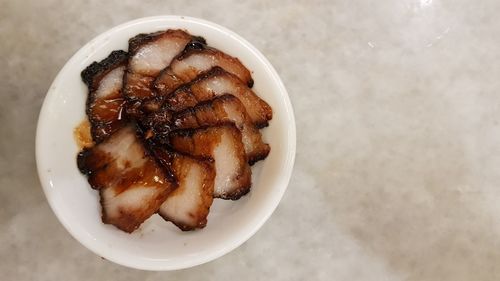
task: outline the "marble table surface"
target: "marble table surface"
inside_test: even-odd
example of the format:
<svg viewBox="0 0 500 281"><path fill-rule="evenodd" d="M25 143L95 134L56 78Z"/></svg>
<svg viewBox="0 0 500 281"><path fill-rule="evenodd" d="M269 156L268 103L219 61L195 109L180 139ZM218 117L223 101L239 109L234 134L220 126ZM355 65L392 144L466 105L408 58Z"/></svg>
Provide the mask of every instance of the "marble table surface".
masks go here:
<svg viewBox="0 0 500 281"><path fill-rule="evenodd" d="M499 1L432 0L232 1L110 1L0 0L0 164L0 275L2 280L345 280L500 280L500 40ZM52 80L68 58L83 44L101 32L131 19L160 14L179 14L204 18L232 29L254 44L272 62L285 83L295 110L298 136L296 164L288 190L274 214L258 233L236 250L212 262L189 269L171 272L151 272L129 269L101 259L75 241L56 219L45 199L37 177L34 155L34 138L38 113L45 94Z"/></svg>

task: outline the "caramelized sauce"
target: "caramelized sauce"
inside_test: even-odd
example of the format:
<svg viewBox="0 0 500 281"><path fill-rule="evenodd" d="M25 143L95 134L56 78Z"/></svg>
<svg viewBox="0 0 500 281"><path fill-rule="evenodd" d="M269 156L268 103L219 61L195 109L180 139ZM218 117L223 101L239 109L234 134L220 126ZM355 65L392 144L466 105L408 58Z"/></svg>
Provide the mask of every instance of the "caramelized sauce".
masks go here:
<svg viewBox="0 0 500 281"><path fill-rule="evenodd" d="M91 147L95 144L94 143L92 139L90 127L90 123L86 117L74 130L74 137L77 144L80 149L80 150Z"/></svg>
<svg viewBox="0 0 500 281"><path fill-rule="evenodd" d="M117 174L120 175L116 185L113 187L115 194L119 194L128 190L134 186L150 187L154 187L171 191L173 187L172 183L165 176L164 172L160 168L153 160L150 159L141 167L129 170L124 172L120 171L117 173L111 173L115 178Z"/></svg>
<svg viewBox="0 0 500 281"><path fill-rule="evenodd" d="M113 122L121 119L121 114L124 101L123 99L102 99L96 101L90 108L91 112L92 120L95 120L107 122Z"/></svg>

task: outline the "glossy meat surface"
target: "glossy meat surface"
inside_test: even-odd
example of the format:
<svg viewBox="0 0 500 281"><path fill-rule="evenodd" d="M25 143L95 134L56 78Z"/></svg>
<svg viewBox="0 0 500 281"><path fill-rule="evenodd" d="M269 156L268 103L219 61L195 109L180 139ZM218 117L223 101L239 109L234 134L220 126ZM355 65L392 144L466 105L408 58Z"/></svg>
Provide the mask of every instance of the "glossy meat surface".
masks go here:
<svg viewBox="0 0 500 281"><path fill-rule="evenodd" d="M174 128L189 129L205 126L213 126L222 123L233 122L241 132L245 151L250 164L263 159L269 154L270 149L269 145L264 143L260 132L252 122L241 102L235 97L231 95L223 95L209 101L201 103L196 106L180 112L173 118Z"/></svg>
<svg viewBox="0 0 500 281"><path fill-rule="evenodd" d="M216 126L193 129L177 130L170 133L170 141L171 145L175 150L195 156L200 157L208 157L213 159L216 173L215 180L214 197L218 198L235 200L246 194L250 190L251 184L251 170L246 157L240 131L232 124L225 124Z"/></svg>
<svg viewBox="0 0 500 281"><path fill-rule="evenodd" d="M167 96L183 84L189 82L194 79L199 75L217 66L236 76L240 81L251 88L253 85L253 80L250 72L238 59L213 48L209 48L201 44L194 44L187 47L182 54L176 57L171 63L169 67L162 71L155 81L155 87L161 96Z"/></svg>
<svg viewBox="0 0 500 281"><path fill-rule="evenodd" d="M211 161L198 159L178 153L169 151L165 149L160 149L155 153L162 163L168 166L172 172L177 182L178 186L168 197L161 206L158 212L165 220L170 221L184 231L192 230L205 227L211 204L212 206L214 188L215 172Z"/></svg>
<svg viewBox="0 0 500 281"><path fill-rule="evenodd" d="M199 76L190 83L183 86L166 98L165 105L173 111L180 111L193 106L201 102L210 100L218 96L226 94L230 94L238 98L244 106L253 123L260 128L268 125L268 121L272 119L272 109L265 101L260 98L247 86L243 83L234 75L216 66L208 72Z"/></svg>
<svg viewBox="0 0 500 281"><path fill-rule="evenodd" d="M130 58L128 62L127 69L124 79L124 95L127 99L127 113L136 119L140 119L147 113L158 109L155 107L157 95L153 88L153 83L160 71L170 65L172 59L182 52L186 46L194 37L184 31L180 30L169 29L169 30L146 34L140 34L134 37L129 40L129 48ZM150 105L145 104L146 100Z"/></svg>
<svg viewBox="0 0 500 281"><path fill-rule="evenodd" d="M117 131L104 141L91 148L83 150L78 157L79 170L88 175L88 180L92 188L99 190L102 213L102 219L104 223L112 224L118 228L127 232L132 232L137 228L148 218L156 212L175 186L171 177L166 171L149 152L141 139L137 134L135 127L130 124Z"/></svg>
<svg viewBox="0 0 500 281"><path fill-rule="evenodd" d="M108 57L99 62L95 62L88 66L81 74L83 81L87 84L89 92L87 97L86 110L91 126L91 133L94 141L99 142L103 140L124 125L125 121L125 117L123 113L124 98L122 94L123 77L126 67L128 55L125 51L113 51Z"/></svg>

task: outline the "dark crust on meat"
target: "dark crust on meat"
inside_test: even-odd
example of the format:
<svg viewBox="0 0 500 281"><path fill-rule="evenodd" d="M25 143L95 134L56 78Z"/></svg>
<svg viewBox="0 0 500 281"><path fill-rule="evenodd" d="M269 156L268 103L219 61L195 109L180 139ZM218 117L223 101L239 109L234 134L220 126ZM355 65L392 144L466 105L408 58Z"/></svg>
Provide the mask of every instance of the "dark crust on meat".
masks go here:
<svg viewBox="0 0 500 281"><path fill-rule="evenodd" d="M158 32L148 33L149 34L142 33L135 36L129 39L128 44L129 42L129 49L128 49L131 55L134 55L141 46L148 43L153 41L159 38L165 31L156 31Z"/></svg>
<svg viewBox="0 0 500 281"><path fill-rule="evenodd" d="M175 113L175 116L171 117L169 121L169 128L175 128L176 124L175 122L180 119L182 120L187 116L194 116L197 120L196 113L198 109L202 108L213 109L213 105L214 101L231 101L235 100L239 102L243 106L240 102L238 98L230 94L225 94L215 97L214 99L203 101L199 103L194 107L191 107ZM270 147L268 144L264 144L268 150L258 150L254 151L249 155L247 154L249 164L252 165L257 162L266 158L270 152ZM259 129L252 122L252 126L257 130ZM250 118L245 111L245 118ZM156 124L157 126L160 124ZM197 126L197 128L201 126Z"/></svg>
<svg viewBox="0 0 500 281"><path fill-rule="evenodd" d="M129 51L131 56L135 55L135 54L142 46L146 44L154 41L160 38L166 34L171 34L177 32L183 32L189 34L186 30L178 29L169 29L165 31L163 30L147 34L142 33L135 36L129 39ZM207 44L204 38L200 36L192 36L192 42L198 42L202 44Z"/></svg>
<svg viewBox="0 0 500 281"><path fill-rule="evenodd" d="M95 92L98 88L100 82L103 77L116 68L127 65L128 57L128 53L121 50L116 50L111 52L109 56L99 62L94 62L82 71L81 74L82 79L87 86L89 91L86 102L86 113L91 124L91 133L93 140L97 143L102 141L125 124L126 117L122 116L123 119L110 122L106 122L95 119L92 113L92 106L95 101Z"/></svg>
<svg viewBox="0 0 500 281"><path fill-rule="evenodd" d="M147 115L161 107L163 98L155 94L152 97L144 99L136 97L131 97L128 93L127 86L130 82L127 75L133 75L133 71L126 69L123 86L125 99L127 100L126 106L126 110L129 116L131 116L142 121ZM139 49L148 43L153 42L162 38L165 36L185 36L187 35L191 37L191 41L186 45L195 44L206 44L205 38L198 36L194 36L185 30L179 29L168 29L167 31L163 30L147 34L139 34L129 39L129 62ZM155 77L146 76L142 75L149 78L143 78L152 80L146 83L153 93L153 83ZM151 107L151 106L156 107L156 109Z"/></svg>
<svg viewBox="0 0 500 281"><path fill-rule="evenodd" d="M148 156L156 162L159 166L164 167L164 171L166 176L172 183L176 183L175 177L171 170L168 166L164 166L162 162L158 158L154 152L154 145L152 142L145 140L143 131L140 128L136 123L132 123L136 136L139 140L143 146L146 154ZM90 177L94 173L104 168L107 164L103 161L95 164L101 165L103 166L91 166L91 164L87 162L87 158L92 157L92 150L95 146L94 147L86 148L79 152L77 156L77 165L81 173ZM91 183L92 188L97 188L93 187Z"/></svg>
<svg viewBox="0 0 500 281"><path fill-rule="evenodd" d="M253 155L248 160L249 165L253 166L256 162L266 159L270 152L270 147L268 144L269 149L266 151L260 152Z"/></svg>
<svg viewBox="0 0 500 281"><path fill-rule="evenodd" d="M235 191L234 191L229 195L226 194L214 198L217 198L225 200L230 200L234 201L238 200L242 197L250 192L251 188L251 181L249 184L241 187Z"/></svg>
<svg viewBox="0 0 500 281"><path fill-rule="evenodd" d="M128 52L121 50L112 51L106 58L98 62L94 61L81 72L81 78L88 88L88 95L86 101L86 112L91 125L90 130L94 143L94 147L84 147L77 155L77 168L86 176L91 187L99 192L102 218L102 223L111 224L123 231L131 233L138 228L154 211L154 204L160 206L179 185L174 170L174 154L185 156L199 161L202 167L204 183L212 176L212 189L215 188L215 161L210 156L217 156L224 160L224 155L211 153L208 148L195 156L185 151L199 151L197 147L216 147L210 136L207 141L201 141L204 145L182 151L176 150L170 142L172 136L192 137L197 131L215 127L232 127L231 133L225 131L226 136L232 139L230 154L236 153L238 161L234 161L233 165L237 168L229 179L240 184L227 185L227 189L219 190L220 195L212 198L237 200L249 192L252 184L250 165L267 157L271 147L266 151L259 150L251 155L244 153L248 169L241 168L242 159L236 134L242 135L242 131L228 118L217 118L224 121L217 121L204 125L198 120L200 126L184 128L176 126L175 120L185 114L196 114L192 98L178 103L191 106L175 112L168 102L169 96L156 93L153 97L143 99L126 96L124 91L127 81L128 65L132 58L144 45L160 39L166 34L173 34L174 38L184 38L183 46L190 38L178 34L187 33L192 40L172 60L181 60L205 50L219 52L237 60L246 69L239 59L209 46L203 37L194 36L184 29L168 29L146 34L139 34L129 39ZM150 161L141 171L153 171L149 174L162 177L162 182L170 183L170 186L155 186L162 189L154 192L154 197L146 197L147 208L129 209L126 204L119 203L118 208L111 207L107 201L123 191L114 191L120 184L114 184L114 178L129 180L129 175L118 176L123 170L118 169L113 173L108 173L114 166L113 157L103 149L92 150L101 143L105 142L124 127L128 128L127 136L131 139L134 132L136 137L135 144L141 153ZM192 81L177 86L169 95L177 91L185 91L186 95L201 95L202 86L192 86L200 81L221 75L229 74L239 79L238 89L252 88L254 84L251 71L247 70L250 74L250 78L240 79L238 68L231 73L220 66L215 66L198 74ZM119 67L125 67L122 90L105 91L102 93L113 93L113 97L107 96L96 98L96 91L107 74ZM207 226L207 220L198 220L194 223L185 224L175 220L176 215L171 219L157 211L158 215L171 222L183 231L190 231ZM197 107L209 106L216 99L224 100L238 97L220 92L209 100L204 99L196 103ZM157 75L143 74L152 79L150 90L156 91L156 82L163 72L169 70L169 65ZM268 126L268 121L253 123L257 129ZM197 191L209 194L208 190L204 187ZM141 172L140 179L150 179ZM160 150L167 152L166 157L159 154ZM116 177L107 176L107 180L102 180L105 173ZM242 142L243 147L250 147L247 142ZM117 79L117 75L113 75L113 84ZM104 190L111 187L110 194ZM229 64L229 70L233 71L233 66ZM113 112L121 112L115 116ZM194 213L189 212L192 219ZM216 138L219 133L213 133ZM178 173L182 179L183 173ZM273 117L266 116L269 120ZM182 144L178 148L183 149Z"/></svg>
<svg viewBox="0 0 500 281"><path fill-rule="evenodd" d="M99 190L102 216L102 221L107 224L111 224L124 231L130 233L139 227L148 217L156 212L159 207L165 200L168 196L177 186L172 173L167 167L163 166L153 154L147 143L143 138L141 133L137 125L132 123L131 125L133 132L142 146L144 155L148 158L148 162L156 166L155 171L159 174L156 174L166 181L163 190L155 190L156 194L152 201L147 201L147 207L133 212L126 209L119 208L120 215L116 216L109 216L105 207L106 200L103 192L109 188L117 188L104 185L99 185L99 179L96 183L94 176L111 165L111 159L107 159L108 156L104 153L93 154L93 151L96 147L85 149L78 154L77 161L79 170L88 176L88 181L92 188ZM155 166L150 166L148 171L152 171L150 168ZM148 167L143 168L148 170Z"/></svg>
<svg viewBox="0 0 500 281"><path fill-rule="evenodd" d="M184 49L175 59L180 60L182 60L189 56L202 50L210 49L211 50L215 50L215 49L208 46L207 46L205 41L202 37L200 38L204 40L203 41L197 40L192 40L189 44L188 43Z"/></svg>
<svg viewBox="0 0 500 281"><path fill-rule="evenodd" d="M188 43L184 49L177 57L179 59L183 58L185 54L189 52L190 51L197 50L201 50L209 48L206 43L206 40L202 37L196 36L195 38L194 36L190 43Z"/></svg>
<svg viewBox="0 0 500 281"><path fill-rule="evenodd" d="M95 61L86 68L81 72L81 76L84 83L88 86L90 91L94 91L97 89L97 85L101 78L109 72L117 67L122 65L126 65L128 60L128 53L122 50L116 50L111 52L109 56L99 62Z"/></svg>
<svg viewBox="0 0 500 281"><path fill-rule="evenodd" d="M192 137L196 132L208 129L214 127L224 128L223 127L229 128L236 131L240 134L241 134L239 130L234 124L233 122L220 122L215 125L209 125L201 126L196 128L184 129L176 129L170 132L170 135L178 136L183 137Z"/></svg>
<svg viewBox="0 0 500 281"><path fill-rule="evenodd" d="M156 156L154 147L154 143L151 142L145 139L143 130L136 124L135 125L136 129L136 133L139 139L142 143L144 147L146 152L159 166L165 168L163 169L164 171L166 176L171 182L173 184L177 187L177 181L174 174L171 169L167 166L164 166L160 159Z"/></svg>
<svg viewBox="0 0 500 281"><path fill-rule="evenodd" d="M192 55L204 50L211 50L215 52L220 52L230 57L231 56L217 49L207 46L205 43L193 40L188 44L185 48L175 59L182 60ZM218 66L214 66L212 69L200 74L197 78L203 77L205 72L207 75L210 71L217 68L221 70L212 75L220 74L226 72L225 70ZM250 88L252 88L254 84L253 76L250 76L246 84ZM233 57L235 59L242 65L241 61L236 57ZM169 68L167 68L162 71L165 71ZM160 77L161 73L157 76Z"/></svg>
<svg viewBox="0 0 500 281"><path fill-rule="evenodd" d="M209 70L203 72L191 81L180 86L168 96L162 98L165 100L161 102L163 108L168 108L174 111L182 111L186 109L185 105L180 102L181 100L185 103L186 101L190 105L186 108L192 107L206 101L216 98L216 96L208 100L200 101L198 103L198 99L194 93L192 87L196 87L196 85L203 82L203 81L222 76L239 81L240 83L244 84L238 77L218 66L214 66ZM259 129L269 126L269 122L272 118L272 110L270 106L250 89L248 90L253 93L251 99L258 102L260 107L267 111L265 111L265 117L259 113L259 120L255 120L254 123ZM194 102L196 104L190 104ZM181 105L179 109L179 104Z"/></svg>
<svg viewBox="0 0 500 281"><path fill-rule="evenodd" d="M162 95L167 96L183 85L192 81L184 81L176 74L172 72L171 66L176 61L181 61L192 55L200 53L204 55L208 54L213 56L222 57L226 60L230 60L234 64L238 65L237 68L243 72L245 77L240 77L240 75L236 73L233 74L250 88L255 84L250 71L239 59L217 49L209 47L202 43L193 41L187 44L183 51L173 59L170 66L162 70L153 82L153 86L156 90L156 91ZM197 77L206 72L210 72L210 68L206 70L198 72L196 77ZM165 82L165 79L170 80L170 82Z"/></svg>
<svg viewBox="0 0 500 281"><path fill-rule="evenodd" d="M184 84L179 87L174 91L169 96L163 97L165 101L161 102L163 103L162 108L172 109L169 105L168 100L170 96L174 96L176 91L177 92L184 92L191 93L191 86L203 80L228 73L225 70L218 66L215 66L209 70L201 73L194 79Z"/></svg>
<svg viewBox="0 0 500 281"><path fill-rule="evenodd" d="M207 100L197 103L195 107L190 107L175 113L175 117L174 119L180 118L184 115L188 115L196 113L196 109L205 107L207 108L211 108L215 100L224 101L230 101L236 99L240 100L236 97L230 94L222 94L224 95L217 96L212 99Z"/></svg>
<svg viewBox="0 0 500 281"><path fill-rule="evenodd" d="M77 166L81 173L88 176L89 177L96 172L102 169L107 165L104 161L100 161L92 163L91 161L92 159L94 149L96 148L98 144L88 148L85 148L77 154ZM91 184L91 187L95 189L96 187Z"/></svg>
<svg viewBox="0 0 500 281"><path fill-rule="evenodd" d="M92 174L92 170L94 170L90 168L86 162L87 157L89 157L91 153L90 148L85 148L77 154L77 166L81 173L88 176Z"/></svg>
<svg viewBox="0 0 500 281"><path fill-rule="evenodd" d="M163 215L160 213L157 214L162 217L165 221L169 221L171 222L181 230L184 231L192 231L198 229L204 228L206 226L207 222L206 220L195 227L190 226L176 221L172 219L167 216Z"/></svg>
<svg viewBox="0 0 500 281"><path fill-rule="evenodd" d="M174 113L167 108L163 108L155 112L150 114L146 117L141 120L141 126L144 128L145 134L153 147L159 145L168 145L168 135L174 128L172 121L174 117Z"/></svg>
<svg viewBox="0 0 500 281"><path fill-rule="evenodd" d="M148 146L150 150L153 154L158 162L159 163L167 168L170 174L171 178L176 182L178 181L173 172L172 173L171 162L173 158L172 154L179 154L179 155L195 159L196 160L204 162L212 163L215 161L211 157L207 157L195 156L176 150L170 146L159 145L155 142L151 140L147 140Z"/></svg>
<svg viewBox="0 0 500 281"><path fill-rule="evenodd" d="M194 79L188 83L181 87L187 87L189 88L190 86L208 78L225 74L230 72L228 72L219 66L215 66L211 68L211 69L200 74Z"/></svg>
<svg viewBox="0 0 500 281"><path fill-rule="evenodd" d="M250 79L247 83L247 85L249 88L253 88L254 84L254 82L253 77L251 78Z"/></svg>

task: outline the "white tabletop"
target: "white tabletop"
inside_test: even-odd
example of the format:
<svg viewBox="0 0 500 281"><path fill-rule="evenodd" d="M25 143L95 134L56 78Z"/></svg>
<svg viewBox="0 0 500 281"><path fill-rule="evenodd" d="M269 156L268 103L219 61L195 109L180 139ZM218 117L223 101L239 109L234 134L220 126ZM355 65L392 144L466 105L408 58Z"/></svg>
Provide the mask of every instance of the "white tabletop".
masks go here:
<svg viewBox="0 0 500 281"><path fill-rule="evenodd" d="M499 1L377 0L355 1L174 1L18 1L0 0L0 123L0 280L353 280L500 280L500 40ZM38 181L34 157L34 140L37 117L44 96L52 80L68 58L83 44L98 34L116 25L135 18L160 14L182 14L207 19L232 29L256 46L273 64L286 85L295 109L297 125L297 159L290 185L278 208L261 230L241 247L217 260L194 268L172 272L148 272L129 269L101 259L75 241L57 220L47 204Z"/></svg>

